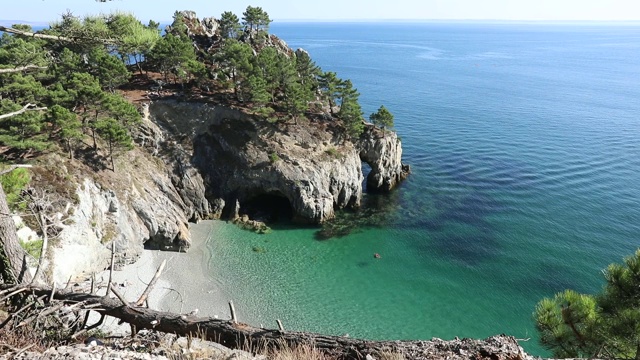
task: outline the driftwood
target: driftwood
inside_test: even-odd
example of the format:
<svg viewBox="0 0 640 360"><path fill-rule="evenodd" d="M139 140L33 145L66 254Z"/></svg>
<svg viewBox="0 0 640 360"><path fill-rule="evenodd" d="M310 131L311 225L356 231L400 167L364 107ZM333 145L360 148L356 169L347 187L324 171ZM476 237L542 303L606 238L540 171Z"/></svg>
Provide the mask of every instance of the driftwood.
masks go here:
<svg viewBox="0 0 640 360"><path fill-rule="evenodd" d="M219 343L228 347L257 350L285 345L294 346L309 344L330 355L345 359L364 359L367 354L379 354L383 352L392 352L404 354L405 358L416 359L439 358L445 354L452 358L461 358L521 359L526 357L514 337L500 336L489 338L483 341L470 339L447 341L435 339L431 341L373 341L354 339L347 337L257 328L246 324L212 318L207 318L163 312L137 306L133 303L123 304L121 300L92 294L72 292L67 290L59 290L54 292L54 299L81 309L86 307L104 315L112 316L132 325L136 330L149 329L184 336L197 336ZM50 296L52 289L28 285L22 285L28 292L37 296ZM9 289L9 285L1 285L0 290Z"/></svg>

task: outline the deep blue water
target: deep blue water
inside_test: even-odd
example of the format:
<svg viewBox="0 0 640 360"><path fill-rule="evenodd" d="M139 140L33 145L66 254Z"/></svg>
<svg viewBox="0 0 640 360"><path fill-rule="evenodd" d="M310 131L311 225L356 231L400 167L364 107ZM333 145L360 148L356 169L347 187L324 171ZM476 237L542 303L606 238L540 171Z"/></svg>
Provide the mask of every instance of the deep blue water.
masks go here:
<svg viewBox="0 0 640 360"><path fill-rule="evenodd" d="M272 23L271 30L294 48L304 47L324 71L336 71L341 78L350 78L361 93L361 102L367 115L383 104L395 114L395 128L403 141L404 161L412 166L413 174L387 201L393 204L382 227L369 228L319 246L306 231L295 232L296 241L278 240L295 236L277 230L267 241L276 253L279 241L286 244L287 259L275 263L249 258L253 271L289 272L289 277L279 282L275 277L255 279L275 294L273 304L285 308L280 315L298 327L329 332L350 331L373 338L482 337L505 332L522 338L535 337L524 348L541 354L531 316L537 300L569 287L584 292L595 292L604 284L599 270L638 249L640 235L640 27L622 26L525 24L369 23ZM309 266L308 262L296 260L297 252L316 248L330 262L352 262L354 266ZM262 319L261 310L269 305L268 295L254 303L253 319ZM375 251L384 252L385 265L372 264L368 257ZM347 319L337 325L335 318L325 314L336 314ZM247 292L256 290L254 282L248 281ZM372 314L395 314L371 320Z"/></svg>

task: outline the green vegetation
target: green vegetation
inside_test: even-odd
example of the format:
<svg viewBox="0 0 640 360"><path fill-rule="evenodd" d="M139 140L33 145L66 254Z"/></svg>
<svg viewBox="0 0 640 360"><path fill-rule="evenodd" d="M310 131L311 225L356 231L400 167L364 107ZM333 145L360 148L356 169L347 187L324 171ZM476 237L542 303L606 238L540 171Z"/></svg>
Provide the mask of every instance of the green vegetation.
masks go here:
<svg viewBox="0 0 640 360"><path fill-rule="evenodd" d="M384 129L389 127L393 127L394 123L394 118L393 114L386 109L382 104L377 112L370 115L370 120L374 125L379 126Z"/></svg>
<svg viewBox="0 0 640 360"><path fill-rule="evenodd" d="M206 46L200 45L189 29L197 19L185 18L185 12L175 12L172 23L163 36L157 22L151 21L146 26L130 14L118 13L80 18L68 13L47 29L28 36L4 32L0 38L0 145L4 161L24 161L48 152L63 151L73 160L81 151L84 160L97 161L107 160L114 170L114 154L133 147L131 131L141 119L136 107L123 98L118 90L125 86L129 88L155 81L159 90L168 89L175 93L188 93L213 89L224 94L229 101L271 122L297 125L320 119L341 124L347 135L344 139L360 137L365 124L357 90L349 80L340 79L335 72L323 72L305 51L294 52L283 47L268 34L271 18L261 7L248 6L241 19L230 11L223 12L220 17L219 37L211 38ZM370 119L383 128L392 126L394 117L382 106ZM25 25L13 25L15 30L31 33L32 29ZM94 152L93 157L87 155L87 150Z"/></svg>
<svg viewBox="0 0 640 360"><path fill-rule="evenodd" d="M340 159L343 157L335 147L331 147L324 152L331 157L338 159Z"/></svg>
<svg viewBox="0 0 640 360"><path fill-rule="evenodd" d="M104 140L111 155L115 143L131 148L132 142L128 131L141 120L135 107L115 92L118 87L128 82L131 75L127 67L132 59L141 60L144 53L154 46L160 38L158 31L144 26L130 14L117 13L81 19L65 13L61 20L40 33L48 36L59 37L63 41L49 41L34 36L26 37L4 33L0 39L0 136L0 145L8 150L3 152L4 160L23 161L43 153L61 148L72 158L87 136L91 139L94 152L99 153L98 140ZM114 131L106 131L105 124L109 124L111 130L117 125L120 136L114 140ZM17 25L13 28L28 32L32 31L29 26Z"/></svg>
<svg viewBox="0 0 640 360"><path fill-rule="evenodd" d="M31 180L31 176L27 169L19 168L0 176L0 183L5 192L8 204L11 209L15 209L19 208L21 198L20 194L23 189L25 189Z"/></svg>
<svg viewBox="0 0 640 360"><path fill-rule="evenodd" d="M274 152L269 154L269 159L272 164L273 164L280 160L279 155L278 157L277 153Z"/></svg>
<svg viewBox="0 0 640 360"><path fill-rule="evenodd" d="M35 240L26 242L20 241L20 244L23 249L30 255L35 259L39 259L41 255L43 240L39 239L40 240Z"/></svg>
<svg viewBox="0 0 640 360"><path fill-rule="evenodd" d="M607 282L602 291L595 295L586 295L569 290L556 294L554 298L546 298L538 303L535 313L536 325L540 335L542 345L552 351L556 357L582 357L628 359L638 359L640 355L640 248L634 255L624 259L624 264L611 264L603 273Z"/></svg>
<svg viewBox="0 0 640 360"><path fill-rule="evenodd" d="M248 6L246 10L243 14L242 20L246 30L248 30L251 38L253 32L266 31L268 30L269 25L272 21L266 11L265 11L260 7L256 7Z"/></svg>
<svg viewBox="0 0 640 360"><path fill-rule="evenodd" d="M230 38L236 38L242 28L242 27L237 16L231 12L226 11L221 14L219 22L220 28L220 32L221 36L225 39Z"/></svg>

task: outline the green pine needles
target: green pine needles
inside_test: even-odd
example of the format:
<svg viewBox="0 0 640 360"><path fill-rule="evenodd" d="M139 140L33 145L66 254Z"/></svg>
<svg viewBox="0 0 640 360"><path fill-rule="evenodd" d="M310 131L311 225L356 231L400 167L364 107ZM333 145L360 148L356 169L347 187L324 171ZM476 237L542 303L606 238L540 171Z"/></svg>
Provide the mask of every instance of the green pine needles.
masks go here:
<svg viewBox="0 0 640 360"><path fill-rule="evenodd" d="M624 259L624 264L612 264L603 272L607 283L602 291L595 295L587 295L568 290L557 294L552 298L545 298L537 304L534 316L542 345L553 352L554 356L561 358L572 357L622 359L640 359L640 248L634 255Z"/></svg>
<svg viewBox="0 0 640 360"><path fill-rule="evenodd" d="M272 19L261 7L248 6L240 17L228 11L221 14L218 33L209 40L216 42L208 47L199 46L189 27L200 21L191 17L188 12L175 12L173 22L162 35L157 22L142 23L131 14L117 13L79 18L70 13L62 15L61 20L36 33L28 25L14 25L15 32L0 35L0 147L8 148L11 161L36 157L43 153L61 150L71 159L80 152L88 160L85 150L93 150L95 159L109 158L114 169L114 153L132 148L133 144L130 131L142 120L135 106L121 96L116 90L156 81L149 89L159 94L167 89L180 93L222 93L228 101L270 122L297 125L320 119L334 122L344 129L344 140L357 139L365 129L365 120L359 100L359 93L350 80L340 79L335 72L323 72L305 50L291 51L267 33ZM382 128L393 127L393 115L382 105L369 119Z"/></svg>

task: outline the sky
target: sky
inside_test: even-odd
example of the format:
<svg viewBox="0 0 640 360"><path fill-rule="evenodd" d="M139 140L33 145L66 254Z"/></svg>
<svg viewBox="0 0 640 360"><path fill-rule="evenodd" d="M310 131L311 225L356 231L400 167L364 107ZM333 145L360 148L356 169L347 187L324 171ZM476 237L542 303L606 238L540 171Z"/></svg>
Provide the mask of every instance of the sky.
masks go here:
<svg viewBox="0 0 640 360"><path fill-rule="evenodd" d="M19 20L48 23L59 18L68 9L74 14L80 16L91 14L107 13L117 10L132 12L141 20L145 22L150 19L162 22L170 21L175 10L195 10L199 17L219 16L223 11L232 11L240 17L248 5L262 7L275 21L296 20L458 20L587 21L640 21L640 0L312 0L231 0L227 1L213 0L116 0L104 3L100 3L93 0L0 0L3 4L0 8L0 20Z"/></svg>

